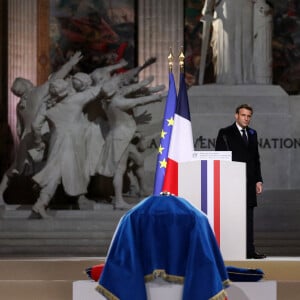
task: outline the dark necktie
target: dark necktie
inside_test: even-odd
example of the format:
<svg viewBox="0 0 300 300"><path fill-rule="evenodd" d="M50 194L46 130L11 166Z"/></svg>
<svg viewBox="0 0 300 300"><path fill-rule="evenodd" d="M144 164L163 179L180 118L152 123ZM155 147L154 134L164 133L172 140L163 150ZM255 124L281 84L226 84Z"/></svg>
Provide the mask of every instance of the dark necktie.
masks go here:
<svg viewBox="0 0 300 300"><path fill-rule="evenodd" d="M242 131L242 137L246 145L247 143L248 145L248 139L246 134L246 130L244 129L240 130Z"/></svg>

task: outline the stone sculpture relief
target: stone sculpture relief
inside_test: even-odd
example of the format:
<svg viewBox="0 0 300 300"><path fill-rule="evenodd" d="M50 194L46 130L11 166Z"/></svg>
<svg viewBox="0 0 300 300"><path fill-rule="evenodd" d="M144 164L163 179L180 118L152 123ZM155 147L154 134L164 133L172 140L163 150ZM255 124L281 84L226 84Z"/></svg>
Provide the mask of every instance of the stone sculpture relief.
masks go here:
<svg viewBox="0 0 300 300"><path fill-rule="evenodd" d="M151 76L142 81L138 81L137 74L156 60L151 58L143 65L123 73L114 72L127 65L125 61L121 61L117 64L97 69L90 74L80 72L67 76L73 67L81 58L81 53L76 53L68 63L68 71L61 75L53 74L45 84L40 87L35 87L24 79L17 79L12 89L16 93L21 97L19 110L30 109L26 118L25 127L30 136L23 147L21 138L20 146L23 154L22 158L28 156L32 165L29 174L34 186L37 196L32 208L35 215L44 218L48 218L47 208L60 184L67 196L76 197L86 194L91 177L98 174L112 179L115 198L113 204L115 209L126 209L131 207L123 198L123 180L128 164L132 168L139 184L139 194L143 196L149 195L144 180L144 162L143 153L145 149L144 138L137 130L137 122L147 123L152 118L146 110L137 116L133 108L155 102L162 101L166 95L163 91L165 87L161 85L154 87L149 87L154 78ZM6 187L10 184L8 178L18 176L24 172L21 168L17 169L15 163L7 172L1 188L1 200ZM84 110L91 103L102 111L101 115L92 117ZM22 129L20 136L23 137L26 130ZM30 102L32 107L25 105L25 101ZM49 138L45 139L45 127ZM39 168L34 167L39 164Z"/></svg>
<svg viewBox="0 0 300 300"><path fill-rule="evenodd" d="M34 139L32 129L32 124L35 119L42 102L46 100L46 96L48 93L50 83L59 78L65 78L70 73L72 69L79 61L82 57L80 52L76 52L65 65L62 66L57 72L50 75L48 81L39 86L34 86L32 82L24 78L16 78L13 83L11 90L16 96L20 98L16 108L17 118L17 131L20 141L14 162L3 177L0 186L0 204L4 204L3 199L3 193L7 186L9 178L14 174L32 174L42 167L43 163L40 163L43 157L35 158L35 162L31 156L29 150L34 147ZM46 139L46 134L49 130L44 127L42 131Z"/></svg>

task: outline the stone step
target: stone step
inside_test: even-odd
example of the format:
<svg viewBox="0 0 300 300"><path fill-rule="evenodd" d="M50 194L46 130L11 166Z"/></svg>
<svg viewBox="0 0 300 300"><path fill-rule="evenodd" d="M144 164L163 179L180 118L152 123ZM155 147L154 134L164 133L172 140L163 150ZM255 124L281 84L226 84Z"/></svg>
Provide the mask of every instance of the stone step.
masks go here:
<svg viewBox="0 0 300 300"><path fill-rule="evenodd" d="M59 244L51 246L27 246L21 245L23 246L12 247L0 248L0 257L7 257L8 255L12 258L30 258L34 256L43 258L44 257L50 257L48 256L57 257L57 256L64 257L75 257L79 256L94 257L98 255L106 255L108 251L109 245L109 240L106 244L100 245L102 244L92 246L92 245L83 246L75 245L59 245Z"/></svg>
<svg viewBox="0 0 300 300"><path fill-rule="evenodd" d="M270 247L269 247L264 244L265 245L261 246L257 245L256 249L261 253L263 253L267 255L268 256L277 256L282 257L286 256L293 257L299 257L300 250L300 246L296 247L295 246L281 247L277 245L275 248L272 244Z"/></svg>
<svg viewBox="0 0 300 300"><path fill-rule="evenodd" d="M275 190L273 191L265 191L261 197L258 208L255 211L255 243L260 251L272 256L284 256L288 255L295 256L300 256L300 222L299 218L300 212L300 190Z"/></svg>
<svg viewBox="0 0 300 300"><path fill-rule="evenodd" d="M296 230L291 230L287 232L285 230L281 230L275 231L276 230L271 231L265 230L256 230L255 232L255 236L257 239L261 239L264 238L267 240L275 240L279 238L283 240L291 240L300 241L300 232Z"/></svg>
<svg viewBox="0 0 300 300"><path fill-rule="evenodd" d="M39 300L73 300L73 282L66 280L21 280L17 281L13 280L4 280L0 281L0 285L1 295L2 299L11 300L17 299L28 300L38 299ZM277 284L277 300L293 300L298 299L300 291L300 281L278 281ZM87 298L79 298L82 300Z"/></svg>
<svg viewBox="0 0 300 300"><path fill-rule="evenodd" d="M30 258L26 259L22 258L18 259L9 258L5 259L0 259L0 269L6 272L0 272L0 280L15 280L15 281L27 279L28 280L68 280L72 281L88 279L85 273L86 268L105 262L105 257L98 256L100 257L73 257L67 258L63 257L51 258ZM259 268L263 270L268 280L273 280L280 281L284 280L289 281L300 281L300 257L295 258L291 257L286 257L280 258L269 258L261 260L255 260L251 259L247 260L224 261L226 266L234 266L244 268Z"/></svg>
<svg viewBox="0 0 300 300"><path fill-rule="evenodd" d="M62 280L21 280L17 281L13 280L3 280L5 281L0 281L1 299L12 300L18 299L29 300L37 299L40 300L72 300L72 281Z"/></svg>
<svg viewBox="0 0 300 300"><path fill-rule="evenodd" d="M270 213L269 217L273 219L273 221L271 220L267 220L257 221L255 225L255 230L259 232L259 231L276 232L296 232L300 231L300 224L297 216L295 215L290 214L282 215L277 217L275 216L277 215L273 216ZM275 217L276 217L276 221L277 222L273 222Z"/></svg>
<svg viewBox="0 0 300 300"><path fill-rule="evenodd" d="M8 256L15 257L25 256L24 257L38 256L40 257L55 256L102 256L106 255L109 246L116 227L121 217L124 215L125 211L115 210L109 205L102 205L103 209L89 210L58 210L54 212L52 219L27 219L31 212L29 209L15 210L5 210L4 217L0 219L0 257Z"/></svg>
<svg viewBox="0 0 300 300"><path fill-rule="evenodd" d="M26 257L33 256L99 256L106 255L111 239L119 221L126 211L113 210L111 204L93 203L92 210L59 210L53 211L53 220L29 219L31 211L29 206L15 207L11 206L6 210L1 212L0 221L0 257L9 256L19 257L23 253ZM270 256L283 256L287 255L300 256L299 242L300 238L300 222L299 218L300 212L300 190L279 190L277 191L265 191L259 202L259 206L255 210L255 240L258 250L266 253Z"/></svg>
<svg viewBox="0 0 300 300"><path fill-rule="evenodd" d="M104 263L104 257L98 256L100 257L74 257L68 258L64 257L50 258L39 258L37 257L25 259L24 258L14 259L12 258L0 259L0 269L5 271L0 272L0 281L5 280L15 281L24 280L66 280L71 281L88 279L85 273L86 268L93 266L100 263Z"/></svg>
<svg viewBox="0 0 300 300"><path fill-rule="evenodd" d="M37 239L35 240L44 239L51 240L59 238L62 239L71 240L80 238L85 240L84 236L85 237L89 239L105 239L115 230L99 231L71 231L73 232L67 231L62 231L62 230L59 232L52 232L54 231L48 232L12 232L14 231L6 232L0 232L0 239L4 240L5 239L9 240L7 241L9 242L13 242L13 240L18 240Z"/></svg>
<svg viewBox="0 0 300 300"><path fill-rule="evenodd" d="M68 232L85 231L96 231L100 230L102 231L113 230L117 225L119 221L120 217L116 216L115 218L106 221L101 219L97 220L86 219L88 220L69 219L37 220L26 220L26 222L18 219L14 220L0 220L0 226L3 232L48 232L46 231L54 232L58 232L64 231Z"/></svg>
<svg viewBox="0 0 300 300"><path fill-rule="evenodd" d="M114 210L112 205L106 204L96 204L85 210L84 209L76 210L49 210L49 214L57 219L86 219L87 216L90 219L99 219L99 217L106 219L110 219L116 216L120 218L125 212L121 210ZM31 208L30 206L14 206L12 207L8 206L3 210L1 212L1 219L28 219L33 218Z"/></svg>
<svg viewBox="0 0 300 300"><path fill-rule="evenodd" d="M0 272L0 283L1 299L11 300L15 299L30 300L34 299L45 300L72 300L72 286L74 281L87 280L87 276L84 269L104 262L104 258L98 257L93 258L69 258L41 259L37 258L27 259L10 259L0 260L0 269L5 271ZM246 268L260 268L264 271L266 280L277 280L277 300L293 300L298 299L300 291L300 260L284 260L264 260L228 261L224 264Z"/></svg>
<svg viewBox="0 0 300 300"><path fill-rule="evenodd" d="M5 244L7 248L8 247L13 247L24 246L31 247L29 246L35 247L40 246L44 247L49 246L63 245L71 247L72 246L77 246L102 245L106 245L111 239L111 234L107 234L106 236L102 235L103 236L92 236L88 235L83 238L84 235L80 236L75 236L71 238L66 235L66 237L61 236L61 237L48 238L47 235L45 237L35 238L30 237L28 238L15 239L1 238L1 243Z"/></svg>
<svg viewBox="0 0 300 300"><path fill-rule="evenodd" d="M10 248L14 247L15 248L20 247L20 249L37 247L42 248L59 247L90 247L101 246L99 245L105 246L109 244L111 240L111 235L108 235L102 238L98 237L92 237L88 236L85 238L80 237L70 238L58 238L50 239L46 237L41 238L37 239L30 238L26 239L16 239L12 240L6 239L1 239L1 243L5 244L5 247ZM2 246L0 252L4 251Z"/></svg>

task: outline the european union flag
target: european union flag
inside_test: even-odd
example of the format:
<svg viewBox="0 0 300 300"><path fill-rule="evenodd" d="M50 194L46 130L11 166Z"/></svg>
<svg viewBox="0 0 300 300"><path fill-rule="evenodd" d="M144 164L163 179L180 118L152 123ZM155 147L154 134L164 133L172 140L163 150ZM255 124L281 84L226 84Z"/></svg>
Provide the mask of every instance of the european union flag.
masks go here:
<svg viewBox="0 0 300 300"><path fill-rule="evenodd" d="M165 107L164 115L161 134L159 147L158 150L156 169L154 186L154 190L153 194L158 195L161 193L167 164L168 154L171 135L174 122L174 116L176 108L177 100L177 96L175 83L173 74L171 71L169 74L169 89Z"/></svg>

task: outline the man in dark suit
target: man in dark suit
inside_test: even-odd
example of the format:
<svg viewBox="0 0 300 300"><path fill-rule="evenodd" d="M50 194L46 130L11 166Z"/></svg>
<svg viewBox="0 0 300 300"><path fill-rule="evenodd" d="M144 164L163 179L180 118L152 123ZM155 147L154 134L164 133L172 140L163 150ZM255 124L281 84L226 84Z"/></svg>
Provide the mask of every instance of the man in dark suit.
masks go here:
<svg viewBox="0 0 300 300"><path fill-rule="evenodd" d="M242 104L236 108L235 117L236 122L228 127L220 129L217 138L215 151L232 151L232 161L245 162L246 164L247 213L247 258L254 258L256 259L265 258L266 256L255 251L254 243L253 224L253 217L254 209L257 205L257 194L261 193L263 188L262 185L262 180L258 147L257 132L253 129L248 127L250 123L253 112L253 110L248 104Z"/></svg>

